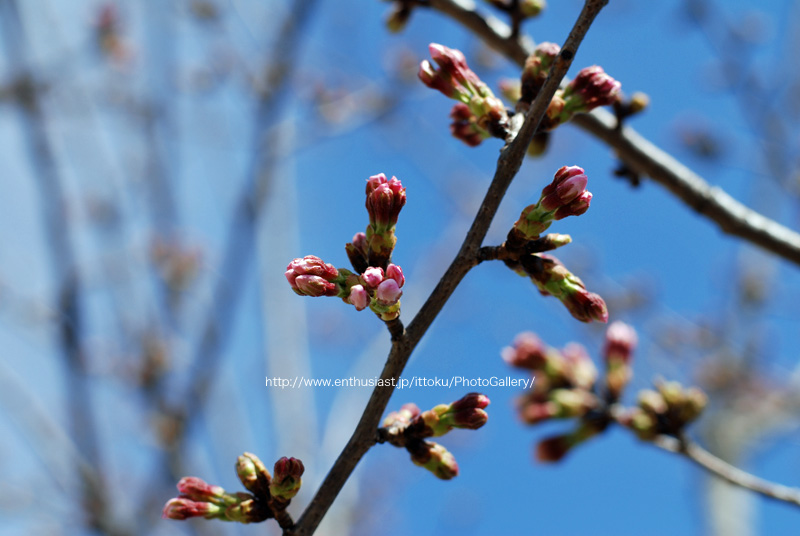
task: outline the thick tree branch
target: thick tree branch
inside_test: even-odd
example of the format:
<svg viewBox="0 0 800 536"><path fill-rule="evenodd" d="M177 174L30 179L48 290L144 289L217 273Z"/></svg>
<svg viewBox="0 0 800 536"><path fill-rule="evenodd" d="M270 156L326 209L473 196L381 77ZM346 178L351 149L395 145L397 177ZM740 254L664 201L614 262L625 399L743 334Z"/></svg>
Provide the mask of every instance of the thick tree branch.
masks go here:
<svg viewBox="0 0 800 536"><path fill-rule="evenodd" d="M654 443L658 447L671 452L682 455L713 474L732 484L760 494L769 498L798 505L800 505L800 489L785 486L762 479L729 464L690 440L685 438L679 439L667 436L659 436Z"/></svg>
<svg viewBox="0 0 800 536"><path fill-rule="evenodd" d="M517 135L502 151L493 180L459 251L452 263L423 306L402 335L396 336L400 331L398 325L390 326L393 337L393 345L381 375L382 380L399 379L412 352L463 278L477 262L480 247L505 193L521 166L526 149L563 77L566 73L583 38L600 10L607 4L607 0L587 0L542 89L526 115L525 120ZM375 444L379 423L394 390L390 387L376 387L352 436L291 534L297 536L313 534L330 506L364 454Z"/></svg>
<svg viewBox="0 0 800 536"><path fill-rule="evenodd" d="M650 142L631 128L617 129L616 119L605 110L597 109L589 114L577 114L572 122L614 148L618 156L632 171L648 176L664 186L690 207L714 222L726 233L739 237L780 256L800 266L800 234L748 208L717 187L712 187L702 178ZM523 37L512 38L510 28L495 18L485 16L476 11L473 3L466 0L429 0L426 5L449 16L469 29L493 48L514 62L521 66L532 48L532 43Z"/></svg>

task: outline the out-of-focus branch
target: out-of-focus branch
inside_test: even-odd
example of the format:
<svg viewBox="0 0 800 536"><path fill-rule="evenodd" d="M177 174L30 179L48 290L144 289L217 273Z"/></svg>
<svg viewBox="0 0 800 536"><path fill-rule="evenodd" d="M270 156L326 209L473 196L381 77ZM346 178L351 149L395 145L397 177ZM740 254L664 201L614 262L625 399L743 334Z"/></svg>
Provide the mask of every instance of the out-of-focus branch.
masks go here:
<svg viewBox="0 0 800 536"><path fill-rule="evenodd" d="M40 98L40 87L28 67L24 31L15 0L0 2L0 17L6 57L16 78L15 94L20 120L31 162L38 180L44 229L56 281L57 295L57 309L62 320L58 325L58 340L66 367L68 409L74 441L94 470L90 473L82 466L78 472L81 478L83 507L87 516L87 524L93 529L109 534L128 534L125 530L114 526L106 500L105 485L102 479L101 457L86 371L85 357L82 346L82 319L79 296L80 287L74 250L71 243L62 182L46 129L46 122Z"/></svg>
<svg viewBox="0 0 800 536"><path fill-rule="evenodd" d="M702 178L629 127L617 129L617 120L605 110L597 109L588 114L578 114L571 121L613 148L622 161L634 172L648 176L664 186L690 207L714 222L726 233L739 237L780 256L800 266L800 234L748 208L717 187L712 187ZM510 28L499 20L482 15L474 9L474 4L465 0L428 0L424 5L444 13L469 29L494 49L521 66L532 48L532 42L521 37L512 38Z"/></svg>
<svg viewBox="0 0 800 536"><path fill-rule="evenodd" d="M518 133L502 151L493 180L459 251L449 268L416 316L405 331L399 320L387 323L394 342L381 375L382 380L399 379L412 352L463 278L476 263L479 250L504 194L520 168L528 145L540 123L552 98L569 68L583 38L600 10L607 4L607 0L587 0L578 18L549 74L548 78L528 112ZM376 387L353 434L291 534L298 536L313 534L330 506L364 454L375 444L378 425L394 390L388 387Z"/></svg>
<svg viewBox="0 0 800 536"><path fill-rule="evenodd" d="M684 456L711 473L734 485L750 490L769 498L794 504L800 506L800 489L788 487L759 478L722 460L692 441L686 438L677 439L669 436L659 436L653 444L665 450Z"/></svg>

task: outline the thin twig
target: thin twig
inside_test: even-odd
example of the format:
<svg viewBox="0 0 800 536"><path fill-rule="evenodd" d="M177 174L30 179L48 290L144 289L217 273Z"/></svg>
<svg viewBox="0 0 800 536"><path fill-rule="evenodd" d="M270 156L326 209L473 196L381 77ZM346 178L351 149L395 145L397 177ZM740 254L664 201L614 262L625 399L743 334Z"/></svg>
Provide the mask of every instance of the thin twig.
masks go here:
<svg viewBox="0 0 800 536"><path fill-rule="evenodd" d="M459 251L452 263L423 306L404 332L399 331L403 324L392 325L393 344L381 375L382 380L399 379L412 352L463 278L476 263L479 250L504 194L520 167L527 147L563 77L566 73L582 40L599 11L606 5L607 0L587 0L542 89L528 112L522 127L517 135L501 153L493 180ZM394 390L390 387L376 387L353 434L291 533L296 536L313 534L327 511L362 457L376 442L379 423ZM403 333L399 338L395 333Z"/></svg>
<svg viewBox="0 0 800 536"><path fill-rule="evenodd" d="M800 505L800 489L789 487L762 479L725 462L689 439L685 438L678 439L668 436L659 436L653 443L660 448L684 456L711 473L732 484L760 494L769 498L798 505Z"/></svg>
<svg viewBox="0 0 800 536"><path fill-rule="evenodd" d="M621 160L634 172L648 176L665 187L694 210L716 223L723 232L739 237L782 257L800 266L800 234L750 209L734 199L718 187L712 187L702 178L629 127L618 130L616 121L612 114L602 109L597 109L588 114L577 114L571 122L589 132L614 149ZM521 66L532 49L532 43L523 37L512 38L510 28L495 18L484 16L463 0L429 0L426 5L447 15L469 29L494 49Z"/></svg>

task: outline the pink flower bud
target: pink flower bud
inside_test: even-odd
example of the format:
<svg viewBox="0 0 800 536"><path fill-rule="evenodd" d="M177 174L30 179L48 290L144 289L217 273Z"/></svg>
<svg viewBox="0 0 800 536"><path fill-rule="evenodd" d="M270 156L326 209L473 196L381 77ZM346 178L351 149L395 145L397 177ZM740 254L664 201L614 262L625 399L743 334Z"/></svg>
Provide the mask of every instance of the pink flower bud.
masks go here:
<svg viewBox="0 0 800 536"><path fill-rule="evenodd" d="M346 244L346 253L354 269L358 273L362 273L368 268L368 248L369 246L365 232L360 232L353 236L352 242Z"/></svg>
<svg viewBox="0 0 800 536"><path fill-rule="evenodd" d="M473 430L481 428L488 420L488 414L483 408L487 406L481 406L467 407L453 412L452 417L452 422L454 427L464 429L471 429ZM488 405L488 398L483 395L478 395L484 398ZM455 406L455 402L451 407Z"/></svg>
<svg viewBox="0 0 800 536"><path fill-rule="evenodd" d="M314 297L327 296L336 296L338 292L338 288L336 284L328 282L320 276L310 275L300 275L295 277L293 289L297 294Z"/></svg>
<svg viewBox="0 0 800 536"><path fill-rule="evenodd" d="M361 277L367 287L372 288L376 288L383 282L384 278L384 272L382 268L378 267L370 267L363 273Z"/></svg>
<svg viewBox="0 0 800 536"><path fill-rule="evenodd" d="M604 357L606 361L617 360L626 364L630 362L633 351L637 345L638 339L635 329L631 326L620 321L616 321L609 326L606 332L606 343L604 351Z"/></svg>
<svg viewBox="0 0 800 536"><path fill-rule="evenodd" d="M421 414L419 407L416 404L408 403L403 405L399 411L389 413L383 422L383 427L389 427L395 425L403 425L407 426L415 418Z"/></svg>
<svg viewBox="0 0 800 536"><path fill-rule="evenodd" d="M173 498L166 503L162 511L162 518L166 519L181 520L185 520L192 517L203 517L211 519L220 515L224 511L220 507L211 503L195 501L185 498Z"/></svg>
<svg viewBox="0 0 800 536"><path fill-rule="evenodd" d="M467 105L459 102L452 108L450 116L452 120L450 130L453 137L460 140L470 147L474 147L480 145L484 139L489 137L489 133L479 127L477 123L478 119L472 112Z"/></svg>
<svg viewBox="0 0 800 536"><path fill-rule="evenodd" d="M543 189L541 198L539 202L540 206L545 210L549 212L555 211L559 208L568 204L580 196L586 189L588 178L585 174L583 169L577 166L564 166L557 171L553 181Z"/></svg>
<svg viewBox="0 0 800 536"><path fill-rule="evenodd" d="M564 97L567 102L566 107L574 112L587 112L599 106L612 104L617 98L622 85L605 73L602 67L595 65L582 69L572 81L565 87Z"/></svg>
<svg viewBox="0 0 800 536"><path fill-rule="evenodd" d="M375 295L378 301L388 305L397 303L402 295L402 291L397 282L393 279L385 279L378 287Z"/></svg>
<svg viewBox="0 0 800 536"><path fill-rule="evenodd" d="M507 347L502 350L501 354L504 361L510 365L515 367L533 370L537 370L541 369L545 366L547 349L541 339L531 332L522 332L515 338L513 347Z"/></svg>
<svg viewBox="0 0 800 536"><path fill-rule="evenodd" d="M593 196L590 192L584 191L567 205L559 207L556 211L554 217L555 220L560 220L570 216L578 216L584 214L588 209Z"/></svg>
<svg viewBox="0 0 800 536"><path fill-rule="evenodd" d="M597 369L587 351L585 347L577 343L570 343L565 346L561 352L562 357L565 363L565 367L564 374L571 385L588 391L593 387L598 375Z"/></svg>
<svg viewBox="0 0 800 536"><path fill-rule="evenodd" d="M605 323L607 323L609 317L607 307L602 297L597 294L588 291L584 289L578 289L571 293L568 293L562 301L570 312L573 317L583 322L599 321Z"/></svg>
<svg viewBox="0 0 800 536"><path fill-rule="evenodd" d="M368 306L369 302L369 295L366 289L361 285L355 285L351 287L350 294L348 298L348 302L353 305L354 305L357 311L363 310Z"/></svg>
<svg viewBox="0 0 800 536"><path fill-rule="evenodd" d="M177 485L177 489L183 497L196 501L217 503L223 498L225 491L222 487L210 485L201 479L196 477L183 477Z"/></svg>
<svg viewBox="0 0 800 536"><path fill-rule="evenodd" d="M554 43L544 42L538 45L526 60L521 77L522 84L521 91L521 100L530 103L537 96L547 77L550 69L554 61L560 52L560 46Z"/></svg>
<svg viewBox="0 0 800 536"><path fill-rule="evenodd" d="M406 190L400 181L394 177L388 181L383 173L368 178L366 192L366 206L370 219L370 223L375 233L380 234L392 229L396 225L400 211L406 202Z"/></svg>
<svg viewBox="0 0 800 536"><path fill-rule="evenodd" d="M287 267L285 275L294 292L301 295L318 296L336 296L339 288L332 282L338 278L339 274L336 268L329 264L325 263L318 257L311 255L300 259L294 259Z"/></svg>
<svg viewBox="0 0 800 536"><path fill-rule="evenodd" d="M404 276L402 270L399 266L394 264L390 264L387 268L386 273L386 278L395 280L400 288L403 286L405 281Z"/></svg>

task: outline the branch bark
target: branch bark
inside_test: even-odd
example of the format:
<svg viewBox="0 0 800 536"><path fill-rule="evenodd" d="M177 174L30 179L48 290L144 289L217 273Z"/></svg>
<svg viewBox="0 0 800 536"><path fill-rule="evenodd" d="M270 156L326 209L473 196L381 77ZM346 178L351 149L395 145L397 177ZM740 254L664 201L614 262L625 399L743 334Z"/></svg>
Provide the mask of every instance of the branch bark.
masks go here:
<svg viewBox="0 0 800 536"><path fill-rule="evenodd" d="M597 109L588 114L579 114L571 121L614 149L621 160L633 171L649 177L662 185L693 209L715 223L725 233L739 237L800 266L800 234L750 209L719 188L710 186L708 182L629 127L617 129L616 117L604 110ZM533 43L524 36L512 37L510 28L502 22L492 17L481 15L467 0L429 0L424 5L443 13L466 27L490 46L520 66L533 48Z"/></svg>
<svg viewBox="0 0 800 536"><path fill-rule="evenodd" d="M800 506L800 489L788 487L759 478L722 460L692 441L686 438L677 439L669 436L661 436L653 443L660 448L684 456L711 473L732 484L749 490L769 498L794 504Z"/></svg>
<svg viewBox="0 0 800 536"><path fill-rule="evenodd" d="M609 0L587 0L555 63L541 91L528 111L523 124L518 133L502 151L493 180L459 251L448 269L416 316L404 331L399 321L388 326L392 334L393 344L381 375L382 380L398 380L412 352L463 278L478 261L479 250L504 195L521 166L526 149L541 121L552 98L569 68L580 44L595 18ZM295 527L289 534L296 536L313 534L330 506L364 454L376 443L379 423L394 390L390 387L376 387L353 434Z"/></svg>

